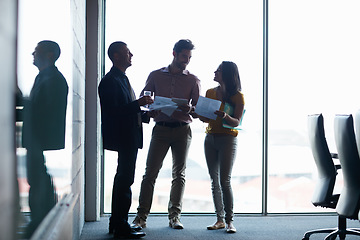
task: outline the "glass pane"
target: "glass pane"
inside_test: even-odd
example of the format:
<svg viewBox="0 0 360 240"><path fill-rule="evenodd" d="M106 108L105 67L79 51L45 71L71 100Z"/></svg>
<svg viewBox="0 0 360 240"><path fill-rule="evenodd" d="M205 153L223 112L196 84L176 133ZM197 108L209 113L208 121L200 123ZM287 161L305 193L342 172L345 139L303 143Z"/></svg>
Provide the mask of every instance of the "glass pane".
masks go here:
<svg viewBox="0 0 360 240"><path fill-rule="evenodd" d="M309 1L279 0L270 2L269 9L269 130L269 212L285 212L328 211L327 209L315 208L311 203L312 194L317 176L317 172L308 142L307 123L307 115L318 113L323 113L324 117L326 137L331 151L336 152L333 134L333 118L336 113L355 113L359 106L359 96L358 92L360 88L359 75L360 34L358 28L360 17L357 10L360 6L359 1ZM341 175L336 190L341 191Z"/></svg>
<svg viewBox="0 0 360 240"><path fill-rule="evenodd" d="M215 87L214 72L222 61L227 60L235 62L239 68L245 100L246 113L243 122L243 129L238 136L238 150L232 176L232 184L234 195L234 212L252 213L261 211L261 140L262 102L262 0L248 1L231 0L219 1L206 1L206 8L203 1L184 0L180 3L166 0L144 1L128 1L106 0L106 25L105 42L106 52L109 45L115 41L125 41L134 55L132 59L132 66L126 71L137 96L143 88L148 75L152 71L166 66L171 63L173 46L178 40L186 38L191 39L195 46L188 70L198 76L202 84L201 94L204 96L207 89ZM206 125L195 119L191 125L193 137L187 162L186 179L186 188L183 201L183 212L214 212L210 183L203 148ZM156 183L152 212L167 212L171 180L171 154L169 150ZM144 124L144 147L138 154L135 182L132 187L133 193L133 203L130 211L136 212L141 181L144 173L148 147L154 122L148 125ZM117 154L105 151L105 212L111 212L111 197L112 183L117 163ZM106 67L105 72L109 71L111 63L106 55Z"/></svg>
<svg viewBox="0 0 360 240"><path fill-rule="evenodd" d="M24 216L21 220L24 228L19 230L26 234L32 231L40 222L53 205L65 194L71 191L72 121L72 108L71 97L72 75L71 68L72 58L70 6L70 1L64 1L32 0L34 1L19 0L19 9L18 48L17 64L18 86L24 100L19 102L18 111L22 111L25 103L28 113L24 121L19 114L17 121L17 155L18 177L20 196L20 206ZM45 40L55 41L60 46L61 54L55 65L64 76L69 87L67 97L64 92L65 87L56 87L56 96L62 92L62 98L56 98L58 103L65 104L63 100L67 99L65 139L65 148L58 150L45 150L44 146L38 147L30 144L25 147L22 141L23 123L30 119L27 123L31 133L31 142L34 143L35 135L44 143L45 135L38 136L45 132L35 127L34 122L40 122L40 119L48 119L59 112L56 106L48 107L47 103L55 99L47 96L45 101L35 101L34 98L44 95L43 87L38 84L30 99L30 94L39 71L33 62L33 53L39 42ZM52 125L51 132L55 129L63 129L58 125L45 123L41 126L42 130ZM30 160L29 148L38 153ZM29 182L32 186L31 203L29 204ZM47 135L49 141L55 140L55 135ZM58 144L54 144L51 149L64 148ZM51 88L45 88L47 93L55 87L52 83ZM33 176L33 184L30 183L30 175ZM30 212L30 219L25 216ZM27 105L25 101L30 101L32 103ZM31 225L27 225L31 218Z"/></svg>

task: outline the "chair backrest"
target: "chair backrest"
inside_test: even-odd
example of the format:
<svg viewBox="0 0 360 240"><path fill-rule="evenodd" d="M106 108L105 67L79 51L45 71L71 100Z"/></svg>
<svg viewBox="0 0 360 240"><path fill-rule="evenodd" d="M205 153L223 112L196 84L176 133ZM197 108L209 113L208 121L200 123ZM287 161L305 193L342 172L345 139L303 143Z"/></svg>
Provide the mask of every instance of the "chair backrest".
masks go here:
<svg viewBox="0 0 360 240"><path fill-rule="evenodd" d="M313 115L308 115L308 132L310 145L312 152L317 168L318 174L318 178L316 186L313 195L312 199L312 203L316 206L322 206L327 203L329 203L332 196L333 191L335 183L337 172L332 158L327 143L325 136L323 114L317 114Z"/></svg>
<svg viewBox="0 0 360 240"><path fill-rule="evenodd" d="M356 113L355 118L355 134L357 145L359 155L360 153L360 111L359 109Z"/></svg>
<svg viewBox="0 0 360 240"><path fill-rule="evenodd" d="M334 122L334 132L336 145L343 175L344 183L336 209L337 213L348 218L357 219L358 215L360 198L360 160L355 137L353 119L352 115L336 115Z"/></svg>

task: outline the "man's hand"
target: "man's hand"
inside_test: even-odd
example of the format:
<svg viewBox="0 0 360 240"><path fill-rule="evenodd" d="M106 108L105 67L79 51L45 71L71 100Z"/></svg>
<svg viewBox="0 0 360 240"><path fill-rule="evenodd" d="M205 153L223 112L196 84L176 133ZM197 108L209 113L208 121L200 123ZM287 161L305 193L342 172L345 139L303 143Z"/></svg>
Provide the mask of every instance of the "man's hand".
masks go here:
<svg viewBox="0 0 360 240"><path fill-rule="evenodd" d="M189 105L189 104L185 105L182 105L178 106L179 109L184 112L189 114L194 111L194 107Z"/></svg>
<svg viewBox="0 0 360 240"><path fill-rule="evenodd" d="M152 98L150 97L152 96L142 96L142 97L138 99L138 102L139 106L144 106L150 104L152 104L154 102Z"/></svg>
<svg viewBox="0 0 360 240"><path fill-rule="evenodd" d="M153 118L157 117L160 113L162 111L158 110L154 110L152 111L148 111L147 114L149 117Z"/></svg>

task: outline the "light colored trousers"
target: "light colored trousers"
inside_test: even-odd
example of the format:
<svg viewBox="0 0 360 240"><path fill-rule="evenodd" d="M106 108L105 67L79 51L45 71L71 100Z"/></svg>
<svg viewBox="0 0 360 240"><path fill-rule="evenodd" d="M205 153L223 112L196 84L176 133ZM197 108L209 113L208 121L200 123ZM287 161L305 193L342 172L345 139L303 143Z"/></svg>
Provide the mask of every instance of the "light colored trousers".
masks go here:
<svg viewBox="0 0 360 240"><path fill-rule="evenodd" d="M225 220L228 223L233 221L233 194L231 184L231 174L234 161L236 156L237 142L237 138L233 136L229 135L211 134L207 134L204 143L205 153L208 169L210 175L211 181L212 192L215 209L217 215L217 219L223 221Z"/></svg>
<svg viewBox="0 0 360 240"><path fill-rule="evenodd" d="M169 219L175 217L180 217L182 206L182 201L185 184L185 176L186 160L192 137L190 125L189 124L184 126L173 128L155 125L153 129L152 136L148 152L145 173L142 180L139 201L139 205L137 209L137 215L145 220L149 214L153 197L155 183L167 152L171 147L172 155L172 183L168 208Z"/></svg>

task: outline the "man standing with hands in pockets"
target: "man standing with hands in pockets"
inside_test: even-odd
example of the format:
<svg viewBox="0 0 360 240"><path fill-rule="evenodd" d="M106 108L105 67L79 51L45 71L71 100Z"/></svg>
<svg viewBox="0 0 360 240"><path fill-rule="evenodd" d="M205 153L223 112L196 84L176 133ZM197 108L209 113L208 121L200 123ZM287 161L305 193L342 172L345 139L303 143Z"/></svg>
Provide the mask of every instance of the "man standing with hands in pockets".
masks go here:
<svg viewBox="0 0 360 240"><path fill-rule="evenodd" d="M142 121L149 123L149 117L146 113L141 111L140 107L154 102L150 96L144 96L136 100L134 92L125 73L126 69L131 66L131 62L132 54L125 43L120 41L112 43L109 47L108 55L113 64L112 68L102 79L98 88L100 100L101 110L102 129L103 145L104 149L110 150L118 152L118 162L117 171L114 180L112 198L112 210L109 225L109 233L114 232L114 238L140 238L146 235L141 228L130 227L128 220L128 214L131 204L132 198L131 186L134 182L135 168L138 149L143 147Z"/></svg>
<svg viewBox="0 0 360 240"><path fill-rule="evenodd" d="M183 226L180 219L185 182L185 177L186 159L192 136L190 125L192 121L191 115L194 111L194 107L190 106L190 101L194 106L197 103L200 91L200 81L197 77L186 70L186 66L189 64L194 46L190 40L183 39L176 43L173 50L173 62L168 66L151 72L142 93L149 91L154 92L155 95L170 98L178 98L187 100L188 104L179 107L179 110L174 111L171 116L161 113L154 118L156 124L154 127L148 153L145 173L143 177L139 199L139 205L137 209L137 215L133 222L133 226L146 227L146 220L150 212L154 189L155 182L169 148L171 148L173 160L172 175L172 183L168 207L169 227L182 230Z"/></svg>

